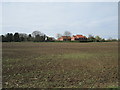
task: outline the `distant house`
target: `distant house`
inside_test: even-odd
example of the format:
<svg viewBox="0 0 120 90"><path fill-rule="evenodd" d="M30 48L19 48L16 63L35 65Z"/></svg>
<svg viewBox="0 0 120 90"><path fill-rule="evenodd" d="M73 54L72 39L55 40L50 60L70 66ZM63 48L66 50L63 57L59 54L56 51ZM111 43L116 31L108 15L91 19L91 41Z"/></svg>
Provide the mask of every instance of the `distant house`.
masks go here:
<svg viewBox="0 0 120 90"><path fill-rule="evenodd" d="M60 36L62 37L58 38L58 41L71 41L71 37L69 36Z"/></svg>
<svg viewBox="0 0 120 90"><path fill-rule="evenodd" d="M86 37L82 35L74 35L71 37L71 41L87 41L87 37Z"/></svg>

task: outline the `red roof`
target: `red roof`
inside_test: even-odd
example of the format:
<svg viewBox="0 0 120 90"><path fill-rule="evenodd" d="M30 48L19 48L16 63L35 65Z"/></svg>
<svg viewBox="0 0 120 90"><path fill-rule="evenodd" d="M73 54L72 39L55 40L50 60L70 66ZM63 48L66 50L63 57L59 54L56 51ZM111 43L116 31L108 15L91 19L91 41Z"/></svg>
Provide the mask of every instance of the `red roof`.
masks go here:
<svg viewBox="0 0 120 90"><path fill-rule="evenodd" d="M87 38L85 36L81 35L77 35L72 37L79 38Z"/></svg>
<svg viewBox="0 0 120 90"><path fill-rule="evenodd" d="M72 38L69 36L63 36L57 39L59 39L64 38L62 39L67 39L65 38L70 39Z"/></svg>

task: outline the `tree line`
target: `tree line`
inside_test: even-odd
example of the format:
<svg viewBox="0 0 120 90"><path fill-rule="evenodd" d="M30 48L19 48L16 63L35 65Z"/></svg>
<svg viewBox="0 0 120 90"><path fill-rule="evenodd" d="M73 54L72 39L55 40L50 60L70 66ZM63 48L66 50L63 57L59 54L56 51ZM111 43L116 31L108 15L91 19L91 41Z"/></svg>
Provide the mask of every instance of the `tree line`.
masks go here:
<svg viewBox="0 0 120 90"><path fill-rule="evenodd" d="M0 38L2 38L1 41L4 42L26 42L24 41L31 42L46 42L57 41L53 38L48 36L43 33L42 33L39 31L33 31L32 34L20 33L17 32L13 34L14 33L8 33L4 35L1 35ZM117 39L114 39L110 38L106 40L105 39L100 37L100 36L89 35L86 42L104 42L117 41ZM64 35L65 36L71 36L72 35L71 32L67 31L65 31L63 35L61 34L57 34L57 36L55 37L59 38Z"/></svg>
<svg viewBox="0 0 120 90"><path fill-rule="evenodd" d="M84 42L106 42L119 41L116 39L112 39L110 36L110 38L106 40L103 38L97 35L98 36L96 36L89 34L87 39L88 40ZM64 35L65 36L71 36L72 35L71 32L67 31L65 31L63 35L58 33L57 36L57 38L59 38Z"/></svg>
<svg viewBox="0 0 120 90"><path fill-rule="evenodd" d="M27 41L40 42L48 41L52 41L51 37L49 37L43 33L42 33L39 31L35 31L31 34L19 33L17 32L13 34L14 33L8 33L4 35L1 35L2 41L3 42L23 42Z"/></svg>
<svg viewBox="0 0 120 90"><path fill-rule="evenodd" d="M88 38L88 42L112 42L117 41L119 40L115 39L111 38L111 37L105 40L105 39L99 36L89 35Z"/></svg>

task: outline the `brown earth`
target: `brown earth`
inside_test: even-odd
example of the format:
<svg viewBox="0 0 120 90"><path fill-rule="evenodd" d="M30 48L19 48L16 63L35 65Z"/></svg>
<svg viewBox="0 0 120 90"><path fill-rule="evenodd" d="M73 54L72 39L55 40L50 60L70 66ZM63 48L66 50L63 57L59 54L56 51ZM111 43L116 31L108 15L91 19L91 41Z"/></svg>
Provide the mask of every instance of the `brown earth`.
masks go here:
<svg viewBox="0 0 120 90"><path fill-rule="evenodd" d="M102 43L104 42L96 43L59 43L53 42L49 43L41 43L25 42L22 42L18 43L3 43L2 50L3 59L2 57L3 69L3 88L12 88L10 87L17 88L54 88L52 87L61 88L102 88L117 87L118 85L118 43L116 42L108 42Z"/></svg>

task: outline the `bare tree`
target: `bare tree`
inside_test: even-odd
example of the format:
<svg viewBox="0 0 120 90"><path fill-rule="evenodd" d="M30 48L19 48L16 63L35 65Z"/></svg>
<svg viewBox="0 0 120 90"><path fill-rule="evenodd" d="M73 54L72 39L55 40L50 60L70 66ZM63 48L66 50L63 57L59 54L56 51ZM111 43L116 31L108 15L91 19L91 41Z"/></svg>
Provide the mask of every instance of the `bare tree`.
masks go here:
<svg viewBox="0 0 120 90"><path fill-rule="evenodd" d="M23 41L27 41L27 36L28 38L27 34L23 33L19 33L20 40Z"/></svg>
<svg viewBox="0 0 120 90"><path fill-rule="evenodd" d="M95 38L94 35L89 34L88 36L88 40L93 42L94 40L95 42Z"/></svg>
<svg viewBox="0 0 120 90"><path fill-rule="evenodd" d="M19 33L19 36L22 37L27 38L27 34L23 33Z"/></svg>
<svg viewBox="0 0 120 90"><path fill-rule="evenodd" d="M108 40L112 40L112 37L109 37Z"/></svg>
<svg viewBox="0 0 120 90"><path fill-rule="evenodd" d="M46 37L47 36L39 31L34 31L32 34L33 38L34 36L34 41L37 42L41 42L45 41Z"/></svg>
<svg viewBox="0 0 120 90"><path fill-rule="evenodd" d="M94 35L90 34L89 33L88 38L94 37Z"/></svg>
<svg viewBox="0 0 120 90"><path fill-rule="evenodd" d="M44 34L39 31L33 31L32 36L34 37L38 35L40 36L44 36Z"/></svg>
<svg viewBox="0 0 120 90"><path fill-rule="evenodd" d="M67 31L65 31L64 34L66 36L71 36L71 32Z"/></svg>
<svg viewBox="0 0 120 90"><path fill-rule="evenodd" d="M59 38L62 36L61 34L57 33L56 37Z"/></svg>

